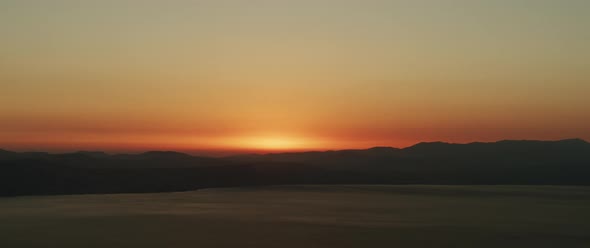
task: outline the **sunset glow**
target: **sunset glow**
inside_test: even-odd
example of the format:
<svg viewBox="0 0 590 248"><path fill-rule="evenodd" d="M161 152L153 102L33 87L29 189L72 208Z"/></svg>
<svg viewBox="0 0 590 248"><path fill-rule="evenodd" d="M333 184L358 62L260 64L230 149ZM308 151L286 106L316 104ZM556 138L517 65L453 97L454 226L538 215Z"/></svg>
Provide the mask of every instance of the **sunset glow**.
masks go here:
<svg viewBox="0 0 590 248"><path fill-rule="evenodd" d="M416 1L337 1L333 0L265 1L212 0L208 1L100 1L84 2L62 0L58 1L3 1L0 5L0 119L0 149L65 151L82 149L118 151L137 151L159 149L191 151L230 150L238 152L362 148L374 146L407 146L423 141L471 142L510 139L549 139L580 138L590 140L590 115L588 98L590 75L587 64L590 59L589 1L456 1L452 4L432 0Z"/></svg>
<svg viewBox="0 0 590 248"><path fill-rule="evenodd" d="M276 150L299 150L303 149L316 147L311 141L299 138L273 136L267 137L249 137L230 139L227 145L235 144L237 146L236 148L248 149L265 150L271 151Z"/></svg>

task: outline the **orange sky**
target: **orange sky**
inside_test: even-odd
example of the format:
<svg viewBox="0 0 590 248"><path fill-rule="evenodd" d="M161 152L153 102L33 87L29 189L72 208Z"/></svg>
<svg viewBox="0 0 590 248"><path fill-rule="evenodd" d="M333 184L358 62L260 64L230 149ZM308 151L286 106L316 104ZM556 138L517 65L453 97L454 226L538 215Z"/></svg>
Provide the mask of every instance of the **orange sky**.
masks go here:
<svg viewBox="0 0 590 248"><path fill-rule="evenodd" d="M107 1L85 2L60 0L56 1L3 1L0 6L0 100L0 148L18 150L105 150L113 152L159 150L251 152L364 148L375 146L408 146L421 141L469 142L508 139L537 139L590 138L589 84L590 36L587 1L504 0L484 2L457 0L451 5L433 0L411 1L346 0L254 1L223 0L219 1Z"/></svg>

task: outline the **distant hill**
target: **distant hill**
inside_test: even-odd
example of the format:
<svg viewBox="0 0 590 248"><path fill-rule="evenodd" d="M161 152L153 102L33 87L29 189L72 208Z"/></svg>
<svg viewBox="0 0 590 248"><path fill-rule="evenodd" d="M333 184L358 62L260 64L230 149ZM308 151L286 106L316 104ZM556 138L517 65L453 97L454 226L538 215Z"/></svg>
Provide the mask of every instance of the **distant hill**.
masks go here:
<svg viewBox="0 0 590 248"><path fill-rule="evenodd" d="M17 153L1 149L0 150L0 158L4 158L2 157L7 158L5 157L16 155Z"/></svg>
<svg viewBox="0 0 590 248"><path fill-rule="evenodd" d="M380 147L363 150L349 150L320 152L286 153L236 156L229 158L234 161L249 162L279 162L302 163L328 166L333 164L336 170L342 165L350 165L367 167L387 165L386 169L395 169L402 165L414 168L422 168L427 165L450 169L461 164L469 165L474 168L480 168L484 165L497 166L504 164L511 164L514 169L523 165L518 163L536 164L540 165L554 162L574 164L586 162L590 155L590 143L579 139L556 141L513 141L509 140L487 143L480 142L465 144L456 144L440 142L425 142L403 149ZM454 162L450 164L442 162Z"/></svg>
<svg viewBox="0 0 590 248"><path fill-rule="evenodd" d="M80 152L64 154L34 153L18 153L0 150L0 195L72 194L176 191L213 187L285 184L475 184L590 185L590 143L579 139L556 141L513 141L509 140L489 143L454 144L441 142L421 143L402 149L386 147L379 147L363 150L348 150L317 152L283 153L260 155L246 155L221 158L198 157L176 152L164 151L155 151L138 154L126 154L110 155L100 152Z"/></svg>

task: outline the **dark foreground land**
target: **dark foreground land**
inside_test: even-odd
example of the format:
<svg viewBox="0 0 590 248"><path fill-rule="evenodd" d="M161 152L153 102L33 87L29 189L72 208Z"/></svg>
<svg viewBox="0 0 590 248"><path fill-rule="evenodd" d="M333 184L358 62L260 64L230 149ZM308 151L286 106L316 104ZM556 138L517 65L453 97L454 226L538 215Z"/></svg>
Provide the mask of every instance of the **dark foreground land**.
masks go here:
<svg viewBox="0 0 590 248"><path fill-rule="evenodd" d="M65 154L31 153L19 153L0 150L0 196L82 194L137 193L187 191L206 188L301 184L392 184L472 185L590 185L590 143L577 139L556 141L503 141L491 143L451 144L441 142L423 143L403 149L380 147L364 150L351 150L238 156L222 158L197 157L175 152L149 152L141 154L123 154L111 155L99 152L81 152Z"/></svg>
<svg viewBox="0 0 590 248"><path fill-rule="evenodd" d="M442 247L503 247L548 247L590 247L590 187L532 186L317 186L312 185L213 189L174 193L60 196L36 196L0 198L0 247L18 248L23 247L123 247L127 248L174 247L339 247L403 247L407 248Z"/></svg>

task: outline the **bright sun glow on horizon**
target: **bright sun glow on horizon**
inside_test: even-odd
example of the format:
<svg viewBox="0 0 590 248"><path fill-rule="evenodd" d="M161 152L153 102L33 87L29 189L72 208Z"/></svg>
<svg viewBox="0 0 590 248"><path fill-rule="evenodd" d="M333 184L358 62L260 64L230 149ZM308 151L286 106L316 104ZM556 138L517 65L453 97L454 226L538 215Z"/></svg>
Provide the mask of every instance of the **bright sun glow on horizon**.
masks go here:
<svg viewBox="0 0 590 248"><path fill-rule="evenodd" d="M307 139L298 137L280 136L255 136L253 137L242 137L233 139L228 143L232 143L239 148L253 149L260 150L296 150L309 148L315 146L317 142Z"/></svg>

